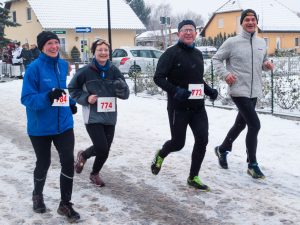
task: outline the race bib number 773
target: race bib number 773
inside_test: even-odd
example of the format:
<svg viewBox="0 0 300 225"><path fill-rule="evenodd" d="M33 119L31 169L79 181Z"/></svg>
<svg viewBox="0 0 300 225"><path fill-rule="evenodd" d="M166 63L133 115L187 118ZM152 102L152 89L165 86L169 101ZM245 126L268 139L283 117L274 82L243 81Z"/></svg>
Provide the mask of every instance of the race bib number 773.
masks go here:
<svg viewBox="0 0 300 225"><path fill-rule="evenodd" d="M189 84L189 91L191 91L191 95L190 95L189 99L203 99L204 97L204 84Z"/></svg>

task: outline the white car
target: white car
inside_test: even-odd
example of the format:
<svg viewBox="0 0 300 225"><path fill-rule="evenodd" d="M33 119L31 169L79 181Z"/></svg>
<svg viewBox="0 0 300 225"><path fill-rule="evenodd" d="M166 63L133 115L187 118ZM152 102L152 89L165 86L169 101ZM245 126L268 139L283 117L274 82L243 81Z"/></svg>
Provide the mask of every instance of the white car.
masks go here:
<svg viewBox="0 0 300 225"><path fill-rule="evenodd" d="M133 47L122 47L115 49L114 50L112 54L112 63L119 68L119 69L123 74L127 74L131 76L133 72L140 72L144 74L145 74L150 71L155 71L156 66L159 58L162 55L163 51L161 51L153 47L137 46Z"/></svg>

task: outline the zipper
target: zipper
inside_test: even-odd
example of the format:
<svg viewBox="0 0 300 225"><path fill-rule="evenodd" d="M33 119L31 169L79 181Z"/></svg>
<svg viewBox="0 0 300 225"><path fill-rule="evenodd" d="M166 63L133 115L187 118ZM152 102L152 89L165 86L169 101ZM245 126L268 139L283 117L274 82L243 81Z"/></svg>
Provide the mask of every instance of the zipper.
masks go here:
<svg viewBox="0 0 300 225"><path fill-rule="evenodd" d="M58 65L58 61L56 64L55 62L54 69L55 73L57 82L58 83L58 87L60 90L60 84L59 80L60 72ZM58 125L57 130L58 128L58 133L60 133L60 116L59 118L60 112L60 107L56 107L58 108Z"/></svg>
<svg viewBox="0 0 300 225"><path fill-rule="evenodd" d="M254 65L253 58L253 45L252 40L253 34L251 34L250 42L251 48L252 63L251 61L252 65L251 71L252 69L251 74L251 84L250 95L250 99L252 97L253 85L253 65L254 67L253 63Z"/></svg>

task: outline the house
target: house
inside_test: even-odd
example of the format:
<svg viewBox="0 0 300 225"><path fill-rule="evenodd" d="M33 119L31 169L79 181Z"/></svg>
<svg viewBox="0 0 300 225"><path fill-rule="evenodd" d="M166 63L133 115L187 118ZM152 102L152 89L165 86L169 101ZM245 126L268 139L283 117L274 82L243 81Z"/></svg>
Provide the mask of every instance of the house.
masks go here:
<svg viewBox="0 0 300 225"><path fill-rule="evenodd" d="M172 28L174 29L169 28L167 29L163 29L150 31L146 31L138 35L137 34L136 41L135 40L136 45L147 46L152 46L157 48L164 49L168 47L177 43L178 41L178 29ZM202 27L197 27L197 32L196 43L199 38L201 39L201 38L198 31L202 29Z"/></svg>
<svg viewBox="0 0 300 225"><path fill-rule="evenodd" d="M242 28L240 25L240 15L243 10L250 8L255 10L258 16L258 26L257 35L265 39L268 49L268 54L274 54L276 50L292 49L299 53L300 53L300 18L298 13L287 7L281 2L283 0L229 0L213 13L213 15L205 26L201 32L201 36L206 38L210 37L213 38L220 34L232 35L235 33L240 33Z"/></svg>
<svg viewBox="0 0 300 225"><path fill-rule="evenodd" d="M50 30L57 34L60 40L62 54L65 58L70 57L71 50L75 45L80 51L82 55L86 43L88 47L95 39L102 38L108 40L108 19L107 0L17 0L5 1L5 8L9 9L13 20L22 25L17 27L5 27L5 33L7 38L29 44L36 43L36 38L37 34L44 30ZM146 28L136 15L128 4L123 0L110 0L111 36L112 43L112 48L116 48L124 45L133 47L137 31L145 30Z"/></svg>
<svg viewBox="0 0 300 225"><path fill-rule="evenodd" d="M136 37L136 45L147 46L152 46L154 47L163 49L165 45L166 47L174 44L178 41L178 37L177 34L178 30L176 29L162 29L160 30L146 31L140 34Z"/></svg>

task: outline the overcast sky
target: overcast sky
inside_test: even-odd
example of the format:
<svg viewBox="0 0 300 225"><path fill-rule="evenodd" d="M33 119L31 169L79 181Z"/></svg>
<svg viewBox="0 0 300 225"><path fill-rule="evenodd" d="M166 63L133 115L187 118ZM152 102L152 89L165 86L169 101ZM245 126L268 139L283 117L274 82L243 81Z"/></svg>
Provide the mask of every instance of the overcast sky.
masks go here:
<svg viewBox="0 0 300 225"><path fill-rule="evenodd" d="M208 15L210 15L217 9L229 0L144 0L146 4L149 4L158 5L161 3L168 3L171 5L173 14L182 13L184 13L188 11L192 11L196 13L198 13L202 15L204 19L208 20ZM292 9L299 11L300 11L300 0L280 0L280 1ZM274 15L277 16L279 15Z"/></svg>

